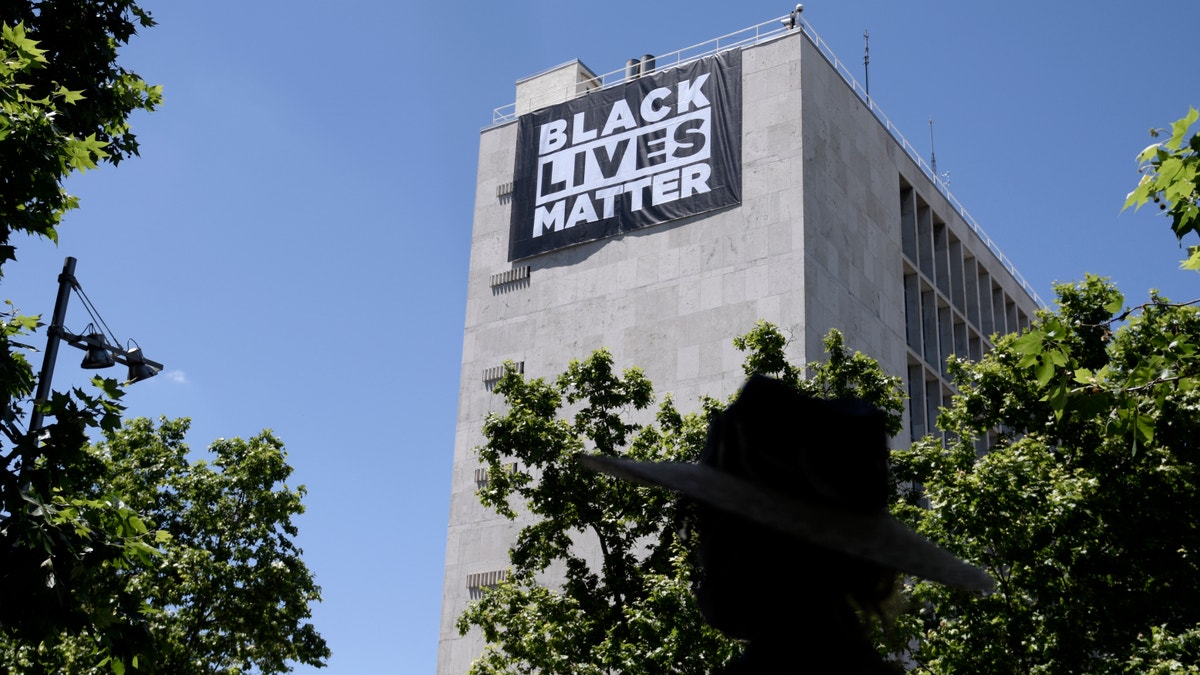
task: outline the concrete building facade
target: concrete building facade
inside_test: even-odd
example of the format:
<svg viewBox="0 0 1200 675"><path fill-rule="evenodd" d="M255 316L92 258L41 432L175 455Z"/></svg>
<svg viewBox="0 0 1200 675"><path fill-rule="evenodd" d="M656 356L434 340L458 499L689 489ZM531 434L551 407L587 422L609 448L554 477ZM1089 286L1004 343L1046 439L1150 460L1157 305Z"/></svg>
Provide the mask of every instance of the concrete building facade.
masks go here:
<svg viewBox="0 0 1200 675"><path fill-rule="evenodd" d="M458 636L454 623L469 601L505 575L508 549L521 523L504 520L479 504L475 492L482 478L473 449L483 443L482 422L502 404L490 391L506 360L517 362L528 375L553 377L574 359L606 346L619 367L642 367L659 393L672 392L681 409L693 409L700 395L728 396L743 382L742 355L731 342L763 318L793 335L787 350L795 363L823 359L822 338L832 328L843 330L849 347L875 357L887 372L904 377L910 396L901 445L932 430L937 408L951 391L944 364L950 353L978 358L990 345L989 336L1025 327L1038 303L1014 269L903 140L807 25L778 30L778 20L755 27L740 49L740 203L510 261L519 127L515 120L494 124L481 134L446 557L438 673L463 674L484 648L479 635ZM518 82L515 117L577 97L598 96L607 84L577 61Z"/></svg>

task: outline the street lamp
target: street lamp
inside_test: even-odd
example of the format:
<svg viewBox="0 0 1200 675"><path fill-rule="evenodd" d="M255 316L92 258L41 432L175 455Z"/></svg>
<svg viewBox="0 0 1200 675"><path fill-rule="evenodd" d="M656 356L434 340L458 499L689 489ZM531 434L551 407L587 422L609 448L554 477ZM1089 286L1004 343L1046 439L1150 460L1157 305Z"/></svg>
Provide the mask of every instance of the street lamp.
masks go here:
<svg viewBox="0 0 1200 675"><path fill-rule="evenodd" d="M61 341L87 352L80 366L87 369L107 368L118 362L128 367L127 384L147 379L159 373L164 368L162 364L145 358L136 342L129 340L135 346L122 348L115 336L111 344L105 334L113 335L87 297L74 275L76 263L75 257L66 257L62 273L58 277L59 285L53 315L47 333L47 345L38 382L34 409L30 417L29 432L41 430L45 417L37 405L47 401L51 393L51 384L59 345ZM71 290L78 293L93 321L87 327L82 335L71 334L63 325Z"/></svg>

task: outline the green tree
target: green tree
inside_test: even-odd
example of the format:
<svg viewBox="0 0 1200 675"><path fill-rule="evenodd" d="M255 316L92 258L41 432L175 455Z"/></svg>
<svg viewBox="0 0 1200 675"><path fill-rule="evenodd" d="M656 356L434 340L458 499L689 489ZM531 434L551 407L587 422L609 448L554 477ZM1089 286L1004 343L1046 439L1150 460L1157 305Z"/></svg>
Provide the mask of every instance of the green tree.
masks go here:
<svg viewBox="0 0 1200 675"><path fill-rule="evenodd" d="M158 530L161 553L125 570L120 579L126 594L145 599L153 609L148 615L153 660L141 664L144 669L183 675L290 672L293 661L322 667L331 652L310 622L310 604L320 600L320 592L294 541L297 531L293 518L303 512L304 486L288 487L291 471L282 442L267 430L250 439L220 439L208 447L212 460L188 460L189 448L183 441L189 426L188 419L164 420L158 425L139 417L108 434L89 454L107 469L93 490L95 496L111 493L129 495L127 506ZM103 673L91 653L92 636L80 632L40 646L10 645L6 661L28 672Z"/></svg>
<svg viewBox="0 0 1200 675"><path fill-rule="evenodd" d="M703 447L710 417L728 404L705 396L697 413L680 413L669 395L663 398L651 422L644 422L654 399L652 385L636 367L617 374L611 354L601 349L582 361L573 361L555 381L524 377L510 366L495 388L505 398L506 412L490 414L483 427L487 443L477 451L488 472L488 482L479 492L481 503L512 519L521 511L534 520L521 530L511 551L510 576L469 606L457 623L461 633L480 627L488 646L470 672L477 674L507 672L660 674L665 672L702 673L735 655L739 647L704 623L691 597L695 538L686 536L687 508L666 491L643 488L586 470L575 459L583 453L601 453L651 461L696 461ZM828 362L814 365L808 378L783 355L786 340L776 327L762 321L734 344L746 353L745 372L773 375L811 394L821 396L861 395L887 411L891 433L899 431L903 404L899 378L886 375L871 358L847 352L841 334L833 330L825 340ZM561 578L547 574L561 569Z"/></svg>
<svg viewBox="0 0 1200 675"><path fill-rule="evenodd" d="M98 494L89 491L104 472L103 464L86 453L90 430L116 428L120 420L119 390L112 380L96 380L100 393L56 393L38 406L55 421L33 435L22 430L21 419L30 406L35 380L24 340L38 324L36 317L23 316L10 304L0 315L0 434L0 532L0 637L36 645L61 633L85 631L94 637L88 651L97 663L107 661L118 671L147 653L146 606L138 596L121 592L121 576L134 565L147 565L156 554L156 536L117 493ZM127 121L135 110L153 110L162 93L116 63L117 51L139 28L152 25L151 17L130 0L14 0L0 4L0 267L15 258L9 235L22 232L55 240L62 216L79 203L63 189L68 175L137 154L137 143Z"/></svg>
<svg viewBox="0 0 1200 675"><path fill-rule="evenodd" d="M105 472L104 464L86 452L91 429L114 429L119 425L120 391L112 380L93 379L101 392L95 396L77 388L71 395L56 392L40 406L54 422L35 433L25 433L18 423L29 403L34 377L19 340L36 320L10 312L0 316L0 395L4 400L0 415L0 431L10 443L0 455L0 638L37 645L62 633L86 632L93 637L89 652L95 662L111 662L116 670L149 654L145 603L140 596L122 591L121 576L134 566L149 564L157 554L157 538L117 492L99 493L92 488Z"/></svg>
<svg viewBox="0 0 1200 675"><path fill-rule="evenodd" d="M1132 206L1139 208L1151 200L1171 219L1173 232L1180 244L1189 233L1200 234L1200 134L1187 136L1191 127L1200 117L1200 113L1192 107L1186 116L1172 123L1168 139L1151 145L1138 154L1139 168L1142 177L1137 187L1126 197L1125 208ZM1192 245L1188 247L1189 256L1182 265L1185 269L1200 270L1200 246ZM1156 139L1166 130L1152 129L1150 135Z"/></svg>
<svg viewBox="0 0 1200 675"><path fill-rule="evenodd" d="M56 228L65 213L78 206L78 200L66 192L63 183L71 173L95 168L99 162L117 163L138 152L138 143L127 120L136 110L153 110L161 101L161 90L117 64L118 49L129 41L139 27L152 27L153 19L132 0L11 0L0 5L0 182L0 264L14 258L8 235L16 231L57 239Z"/></svg>
<svg viewBox="0 0 1200 675"><path fill-rule="evenodd" d="M948 442L926 439L893 456L895 472L909 487L896 510L932 539L989 570L997 580L997 593L979 601L924 582L909 587L917 612L904 620L917 673L1010 672L1135 673L1200 672L1200 594L1192 581L1200 570L1200 443L1200 320L1193 302L1175 304L1153 292L1148 303L1129 309L1113 284L1089 274L1082 282L1057 286L1057 310L1043 310L1025 333L1002 337L978 364L953 359L949 367L960 392L938 420ZM1200 136L1187 134L1200 115L1193 109L1172 125L1170 136L1139 153L1141 181L1127 197L1126 207L1153 202L1170 218L1177 240L1200 231ZM1200 249L1191 245L1184 268L1200 269Z"/></svg>
<svg viewBox="0 0 1200 675"><path fill-rule="evenodd" d="M1025 334L1004 336L978 364L954 359L950 368L959 392L938 420L949 440L927 438L893 455L895 475L910 486L897 511L925 535L986 570L997 580L997 592L980 599L923 581L911 585L911 595L919 613L906 624L916 642L911 655L919 673L1142 673L1183 657L1195 669L1200 623L1200 589L1194 583L1200 567L1200 367L1200 316L1193 306L1173 304L1161 297L1133 310L1122 310L1123 298L1108 281L1090 275L1083 282L1057 286L1058 310L1042 310ZM978 454L978 440L992 436L987 454Z"/></svg>

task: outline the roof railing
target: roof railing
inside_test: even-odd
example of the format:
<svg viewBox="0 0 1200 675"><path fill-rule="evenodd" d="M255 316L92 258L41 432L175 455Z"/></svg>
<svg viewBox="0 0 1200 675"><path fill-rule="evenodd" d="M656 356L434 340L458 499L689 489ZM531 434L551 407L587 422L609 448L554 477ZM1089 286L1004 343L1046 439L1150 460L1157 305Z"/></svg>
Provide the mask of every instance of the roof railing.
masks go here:
<svg viewBox="0 0 1200 675"><path fill-rule="evenodd" d="M951 192L945 182L933 170L918 151L891 121L825 41L816 32L807 21L800 19L796 24L837 72L918 167L933 183L936 188L976 234L1037 305L1046 306L1041 298L992 239ZM785 15L780 17L667 54L655 56L656 71L681 66L711 55L731 49L751 46L790 32L783 22L792 15ZM516 120L516 102L494 109L492 126ZM601 90L626 81L626 68L621 68L598 76ZM580 96L598 90L594 88L576 94Z"/></svg>
<svg viewBox="0 0 1200 675"><path fill-rule="evenodd" d="M717 53L736 48L753 45L786 32L779 19L775 19L663 55L655 55L655 72L681 66ZM579 96L626 82L626 68L621 68L596 76L600 87L578 91L574 96ZM492 125L502 124L516 119L516 102L494 109Z"/></svg>
<svg viewBox="0 0 1200 675"><path fill-rule="evenodd" d="M858 82L846 66L837 57L830 46L818 35L806 21L801 20L798 24L826 59L831 64L889 133L901 146L905 152L931 181L948 202L959 214L971 229L975 232L1031 298L1040 306L1046 306L1032 286L1024 278L995 242L989 237L982 227L951 192L941 176L937 175L913 145L909 142Z"/></svg>

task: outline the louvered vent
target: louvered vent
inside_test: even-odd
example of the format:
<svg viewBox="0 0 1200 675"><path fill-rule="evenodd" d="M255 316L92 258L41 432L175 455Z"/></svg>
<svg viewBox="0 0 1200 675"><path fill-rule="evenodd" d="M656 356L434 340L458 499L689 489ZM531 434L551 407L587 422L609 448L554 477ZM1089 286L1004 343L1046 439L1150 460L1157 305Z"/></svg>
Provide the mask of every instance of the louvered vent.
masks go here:
<svg viewBox="0 0 1200 675"><path fill-rule="evenodd" d="M489 483L488 470L486 467L475 468L474 478L477 488L481 488L485 486ZM512 474L516 474L516 463L510 463L503 466L506 472Z"/></svg>
<svg viewBox="0 0 1200 675"><path fill-rule="evenodd" d="M499 365L484 369L483 374L483 380L486 386L490 389L494 387L496 383L505 373L505 365ZM518 374L524 374L524 361L514 362L515 369Z"/></svg>
<svg viewBox="0 0 1200 675"><path fill-rule="evenodd" d="M490 275L490 286L495 287L515 282L529 279L531 270L530 266L523 266Z"/></svg>

